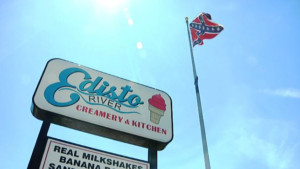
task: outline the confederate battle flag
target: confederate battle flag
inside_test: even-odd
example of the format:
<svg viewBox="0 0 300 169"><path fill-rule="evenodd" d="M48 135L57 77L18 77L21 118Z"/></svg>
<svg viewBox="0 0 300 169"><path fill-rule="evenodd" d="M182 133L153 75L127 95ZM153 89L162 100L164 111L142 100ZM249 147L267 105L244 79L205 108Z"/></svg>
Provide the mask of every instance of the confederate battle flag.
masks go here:
<svg viewBox="0 0 300 169"><path fill-rule="evenodd" d="M211 21L211 15L207 13L202 13L190 23L190 27L193 45L194 46L200 44L198 45L203 45L203 40L206 39L211 39L218 35L223 29L224 29L222 25L215 23Z"/></svg>

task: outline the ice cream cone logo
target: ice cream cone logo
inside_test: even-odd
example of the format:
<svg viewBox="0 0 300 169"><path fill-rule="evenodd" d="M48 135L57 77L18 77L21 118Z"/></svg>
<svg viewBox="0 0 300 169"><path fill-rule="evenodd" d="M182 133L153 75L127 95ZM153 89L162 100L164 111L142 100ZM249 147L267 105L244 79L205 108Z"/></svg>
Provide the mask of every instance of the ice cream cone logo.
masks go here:
<svg viewBox="0 0 300 169"><path fill-rule="evenodd" d="M166 106L165 101L160 94L156 94L158 95L154 95L148 100L149 106L149 108L148 106L150 113L150 121L156 124L159 124L161 117L164 116L164 113L166 109Z"/></svg>

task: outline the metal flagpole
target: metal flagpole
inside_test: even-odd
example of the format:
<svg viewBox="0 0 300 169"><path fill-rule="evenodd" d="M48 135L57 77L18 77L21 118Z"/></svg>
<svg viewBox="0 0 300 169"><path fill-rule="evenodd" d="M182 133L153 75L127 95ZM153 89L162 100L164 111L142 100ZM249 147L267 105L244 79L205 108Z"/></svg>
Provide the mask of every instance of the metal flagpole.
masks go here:
<svg viewBox="0 0 300 169"><path fill-rule="evenodd" d="M198 77L196 71L194 59L193 52L193 50L191 42L190 33L188 23L188 17L185 18L186 22L187 28L189 40L190 49L192 64L193 68L194 82L196 93L198 107L198 111L199 117L200 125L202 140L203 149L205 165L205 169L210 169L210 163L208 151L206 136L204 122L201 103L200 96L200 94L198 84Z"/></svg>

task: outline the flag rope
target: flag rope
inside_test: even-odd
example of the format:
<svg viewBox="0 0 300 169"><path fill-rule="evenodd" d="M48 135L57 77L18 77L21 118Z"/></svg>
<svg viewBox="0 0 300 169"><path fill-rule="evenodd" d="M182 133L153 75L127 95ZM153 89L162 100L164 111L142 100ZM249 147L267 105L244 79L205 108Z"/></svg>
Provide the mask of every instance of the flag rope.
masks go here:
<svg viewBox="0 0 300 169"><path fill-rule="evenodd" d="M188 17L185 18L186 22L188 35L189 41L190 49L192 64L193 68L194 82L196 93L198 109L198 113L199 117L200 125L202 139L202 143L204 156L205 165L205 169L211 169L210 167L210 163L208 149L206 137L204 122L202 109L200 95L198 83L198 77L196 71L194 58L193 54L193 50L191 42L190 33L188 22Z"/></svg>

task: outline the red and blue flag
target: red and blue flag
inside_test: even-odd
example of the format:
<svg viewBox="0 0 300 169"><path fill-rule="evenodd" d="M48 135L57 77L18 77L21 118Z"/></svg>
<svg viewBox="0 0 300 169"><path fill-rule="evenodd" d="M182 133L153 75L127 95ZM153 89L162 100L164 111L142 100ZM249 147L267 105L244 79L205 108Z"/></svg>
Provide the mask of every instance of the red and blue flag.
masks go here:
<svg viewBox="0 0 300 169"><path fill-rule="evenodd" d="M211 21L211 15L207 13L202 13L190 23L190 27L192 39L193 46L198 45L203 45L203 40L206 39L211 39L218 35L223 29L224 29L222 25L215 23Z"/></svg>

